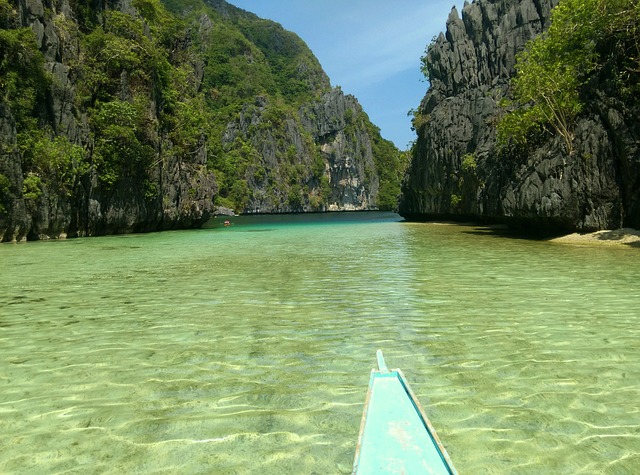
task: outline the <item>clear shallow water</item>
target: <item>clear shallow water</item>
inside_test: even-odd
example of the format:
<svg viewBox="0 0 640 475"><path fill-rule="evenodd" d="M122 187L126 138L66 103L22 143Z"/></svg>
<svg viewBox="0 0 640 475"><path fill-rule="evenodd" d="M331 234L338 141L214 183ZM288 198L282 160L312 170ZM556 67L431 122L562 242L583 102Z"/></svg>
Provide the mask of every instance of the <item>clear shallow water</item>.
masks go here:
<svg viewBox="0 0 640 475"><path fill-rule="evenodd" d="M236 218L229 229L214 221L211 229L0 246L0 473L217 473L308 474L350 473L368 379L376 348L383 349L389 366L403 368L461 474L640 473L640 249L581 247L499 237L479 227L400 223L395 215L358 214L337 216Z"/></svg>

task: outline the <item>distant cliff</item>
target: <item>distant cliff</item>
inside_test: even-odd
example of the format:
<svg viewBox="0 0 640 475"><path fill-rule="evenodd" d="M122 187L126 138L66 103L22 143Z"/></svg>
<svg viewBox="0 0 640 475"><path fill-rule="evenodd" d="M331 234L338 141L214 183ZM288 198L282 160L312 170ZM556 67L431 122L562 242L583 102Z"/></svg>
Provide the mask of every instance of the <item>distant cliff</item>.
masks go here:
<svg viewBox="0 0 640 475"><path fill-rule="evenodd" d="M430 87L416 114L414 124L418 134L410 168L403 186L400 213L408 219L469 219L498 221L519 225L529 230L570 231L587 231L627 226L640 228L640 109L638 99L624 100L611 86L617 80L607 76L612 69L608 66L600 68L581 91L584 107L574 123L572 149L568 151L561 137L552 133L542 133L526 147L499 147L496 137L496 123L504 113L503 100L511 97L510 83L515 73L516 57L528 41L547 29L556 0L479 0L464 6L461 19L454 8L450 14L445 33L438 36L430 46L424 59L430 73Z"/></svg>
<svg viewBox="0 0 640 475"><path fill-rule="evenodd" d="M219 0L200 1L154 0L0 0L0 241L96 235L196 227L209 219L220 206L244 213L261 213L394 208L399 193L402 156L391 143L381 138L355 98L333 88L319 63L301 39L278 25Z"/></svg>

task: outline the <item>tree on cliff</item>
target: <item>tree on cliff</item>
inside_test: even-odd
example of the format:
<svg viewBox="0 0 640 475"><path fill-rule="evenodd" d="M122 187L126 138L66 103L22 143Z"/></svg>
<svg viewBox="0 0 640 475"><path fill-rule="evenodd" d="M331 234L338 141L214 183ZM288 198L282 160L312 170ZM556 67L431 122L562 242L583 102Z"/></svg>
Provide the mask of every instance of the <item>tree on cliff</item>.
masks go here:
<svg viewBox="0 0 640 475"><path fill-rule="evenodd" d="M390 142L384 141L355 99L333 89L318 60L300 38L277 23L261 19L222 0L144 0L87 2L83 0L0 0L0 241L63 235L86 235L197 226L221 205L243 212L321 211L332 207L395 208L403 166L402 155ZM356 179L343 181L343 175Z"/></svg>
<svg viewBox="0 0 640 475"><path fill-rule="evenodd" d="M551 24L547 32L531 41L517 59L517 74L512 83L514 101L504 104L508 111L498 123L498 139L503 144L511 142L522 145L538 132L548 130L559 134L564 139L568 153L572 153L573 133L572 129L575 119L584 107L584 86L600 74L606 76L621 95L630 98L638 91L640 67L640 4L633 0L563 0L552 12Z"/></svg>

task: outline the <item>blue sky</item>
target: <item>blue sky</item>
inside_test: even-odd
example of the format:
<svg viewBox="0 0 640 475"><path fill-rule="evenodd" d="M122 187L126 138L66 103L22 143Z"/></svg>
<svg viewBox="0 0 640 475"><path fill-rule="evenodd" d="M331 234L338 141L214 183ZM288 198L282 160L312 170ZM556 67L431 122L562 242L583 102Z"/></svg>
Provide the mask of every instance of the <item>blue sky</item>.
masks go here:
<svg viewBox="0 0 640 475"><path fill-rule="evenodd" d="M428 87L420 71L420 58L433 37L446 29L446 20L454 4L461 14L462 0L226 0L231 4L282 24L284 28L298 34L307 44L319 60L334 86L340 86L345 93L356 96L374 124L380 127L383 137L394 142L402 150L415 139L407 112L413 108L417 108Z"/></svg>

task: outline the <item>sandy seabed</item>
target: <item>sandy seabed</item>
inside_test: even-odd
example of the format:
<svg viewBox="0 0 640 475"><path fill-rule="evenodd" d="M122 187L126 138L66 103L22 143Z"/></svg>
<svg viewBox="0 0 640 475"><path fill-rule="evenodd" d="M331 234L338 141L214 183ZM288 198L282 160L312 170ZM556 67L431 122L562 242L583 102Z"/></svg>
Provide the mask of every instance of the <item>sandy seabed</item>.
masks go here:
<svg viewBox="0 0 640 475"><path fill-rule="evenodd" d="M615 230L604 230L591 233L575 233L551 239L551 242L567 243L571 244L624 245L629 245L635 247L640 247L640 230L629 228L623 228Z"/></svg>

